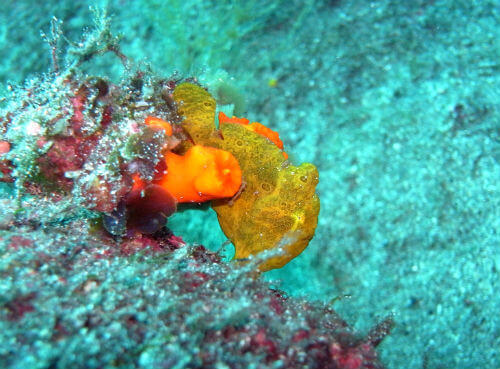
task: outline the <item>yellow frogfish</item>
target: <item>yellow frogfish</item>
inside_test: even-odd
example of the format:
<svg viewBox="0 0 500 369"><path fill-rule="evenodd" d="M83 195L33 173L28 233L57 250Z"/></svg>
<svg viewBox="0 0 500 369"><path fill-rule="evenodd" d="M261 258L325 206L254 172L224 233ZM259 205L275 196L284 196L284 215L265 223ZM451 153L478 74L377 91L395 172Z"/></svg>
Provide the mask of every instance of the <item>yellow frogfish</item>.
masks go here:
<svg viewBox="0 0 500 369"><path fill-rule="evenodd" d="M219 113L219 128L215 127L216 101L206 90L192 83L182 83L175 88L173 96L178 106L178 114L184 117L182 127L189 135L194 146L211 147L229 152L235 157L241 169L243 184L237 195L232 198L216 199L212 201L212 207L216 211L220 225L224 233L235 246L235 260L245 260L266 250L279 250L267 258L263 258L258 267L261 272L282 267L305 249L312 238L316 229L320 207L320 202L315 190L319 177L317 169L313 164L307 163L296 166L290 164L278 134L260 123L251 123L244 118L228 117Z"/></svg>

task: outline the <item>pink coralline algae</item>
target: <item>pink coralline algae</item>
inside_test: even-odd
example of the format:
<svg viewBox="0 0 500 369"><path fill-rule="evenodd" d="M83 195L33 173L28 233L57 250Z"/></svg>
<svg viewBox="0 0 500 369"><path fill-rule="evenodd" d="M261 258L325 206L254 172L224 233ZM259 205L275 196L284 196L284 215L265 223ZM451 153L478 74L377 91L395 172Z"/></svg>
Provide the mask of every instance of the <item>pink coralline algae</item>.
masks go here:
<svg viewBox="0 0 500 369"><path fill-rule="evenodd" d="M57 358L73 368L85 368L89 359L102 367L114 361L116 367L128 367L139 360L144 361L142 367L173 367L216 368L223 364L231 368L248 368L251 362L261 368L285 368L382 369L374 348L388 331L388 325L365 336L357 335L331 308L286 296L253 275L251 269L232 267L202 246L190 246L166 230L150 235L136 234L118 243L105 232L99 231L86 235L80 231L81 224L71 227L60 227L49 232L32 230L21 235L0 239L0 250L4 256L0 263L0 274L8 291L3 298L3 308L0 312L0 337L3 341L16 336L9 355L0 354L0 366L5 367L26 360L20 354L42 344L51 355L38 359L41 368L50 366L48 357ZM12 279L7 275L24 277ZM43 331L51 334L41 337Z"/></svg>

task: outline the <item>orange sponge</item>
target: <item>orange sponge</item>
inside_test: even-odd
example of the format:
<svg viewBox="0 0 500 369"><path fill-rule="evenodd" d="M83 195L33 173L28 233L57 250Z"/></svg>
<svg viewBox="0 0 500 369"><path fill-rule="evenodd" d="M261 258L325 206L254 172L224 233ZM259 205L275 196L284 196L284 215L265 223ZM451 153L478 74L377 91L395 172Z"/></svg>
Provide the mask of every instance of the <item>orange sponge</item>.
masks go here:
<svg viewBox="0 0 500 369"><path fill-rule="evenodd" d="M165 160L167 167L167 173L162 177L156 180L155 183L161 186L174 196L178 202L200 202L232 196L236 194L242 183L242 173L239 165L235 157L229 152L224 150L198 145L193 145L183 156L170 152L165 153Z"/></svg>
<svg viewBox="0 0 500 369"><path fill-rule="evenodd" d="M148 116L145 120L145 124L154 129L160 129L164 130L166 135L168 136L172 136L173 132L172 125L169 123L161 119L156 117Z"/></svg>
<svg viewBox="0 0 500 369"><path fill-rule="evenodd" d="M234 116L231 118L227 117L223 112L219 112L218 118L221 125L226 123L241 124L246 128L267 138L273 143L280 149L283 150L283 143L279 137L278 132L272 130L264 125L260 123L256 122L249 123L249 120L245 118L239 118ZM288 155L283 151L283 155L287 160Z"/></svg>
<svg viewBox="0 0 500 369"><path fill-rule="evenodd" d="M239 118L235 116L234 116L231 118L227 116L221 110L218 115L219 124L232 123L240 124L244 125L248 125L250 122L248 119L244 118Z"/></svg>

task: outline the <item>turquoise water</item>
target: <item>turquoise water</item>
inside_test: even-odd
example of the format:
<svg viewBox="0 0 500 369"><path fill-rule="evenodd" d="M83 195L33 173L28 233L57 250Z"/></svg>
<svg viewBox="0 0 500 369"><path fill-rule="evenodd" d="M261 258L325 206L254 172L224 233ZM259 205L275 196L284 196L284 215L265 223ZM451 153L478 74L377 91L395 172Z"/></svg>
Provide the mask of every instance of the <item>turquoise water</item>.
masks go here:
<svg viewBox="0 0 500 369"><path fill-rule="evenodd" d="M89 5L107 6L112 19L112 29L122 35L122 52L141 65L150 67L156 74L194 76L211 89L223 84L245 98L237 100L238 108L248 117L278 131L293 161L316 163L320 173L318 191L322 206L316 235L302 255L283 268L265 274L289 294L332 303L335 310L362 333L391 313L397 326L378 348L383 363L389 368L494 368L500 366L499 270L500 206L500 142L499 109L500 5L494 1L281 1L139 1L131 2L112 0L105 2L6 2L0 11L0 91L5 94L7 82L19 83L51 68L50 48L41 40L39 29L48 34L51 16L61 19L67 39L79 40L83 28L93 23ZM218 249L225 240L213 211L190 211L175 215L169 222L171 229L187 241ZM119 80L123 69L113 56L107 55L82 69Z"/></svg>

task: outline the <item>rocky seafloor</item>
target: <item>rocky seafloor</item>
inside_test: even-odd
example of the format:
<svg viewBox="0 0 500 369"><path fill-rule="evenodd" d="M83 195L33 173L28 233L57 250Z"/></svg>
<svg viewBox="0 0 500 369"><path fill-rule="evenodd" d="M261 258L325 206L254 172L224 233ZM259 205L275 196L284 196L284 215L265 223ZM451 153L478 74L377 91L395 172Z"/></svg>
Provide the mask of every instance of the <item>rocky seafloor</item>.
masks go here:
<svg viewBox="0 0 500 369"><path fill-rule="evenodd" d="M107 18L98 18L94 30L61 61L53 53L53 70L23 85L14 87L2 102L0 154L2 217L0 224L0 297L0 366L4 368L279 368L383 368L374 349L393 327L390 317L363 334L356 333L329 305L292 297L263 279L258 271L259 258L245 264L230 262L199 244L190 246L164 226L166 219L141 214L141 227L137 228L131 211L120 210L124 196L132 190L131 174L151 175L167 142L165 134L145 126L143 117L152 114L180 121L171 93L183 78L160 77L135 65L121 52L118 39L112 35ZM118 63L124 63L126 71L120 83L111 83L108 78L83 75L78 67L106 53L114 54ZM51 41L56 45L59 24L54 20Z"/></svg>

